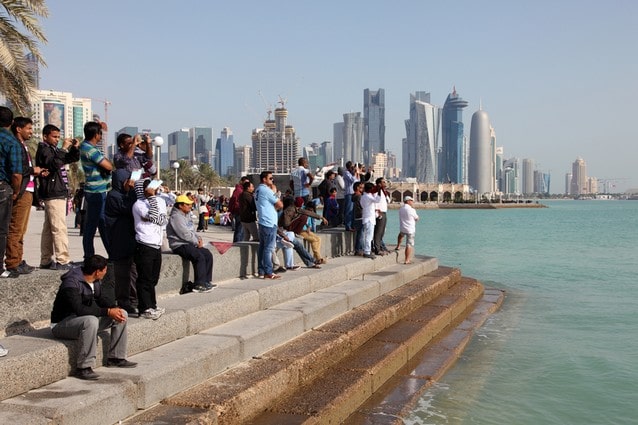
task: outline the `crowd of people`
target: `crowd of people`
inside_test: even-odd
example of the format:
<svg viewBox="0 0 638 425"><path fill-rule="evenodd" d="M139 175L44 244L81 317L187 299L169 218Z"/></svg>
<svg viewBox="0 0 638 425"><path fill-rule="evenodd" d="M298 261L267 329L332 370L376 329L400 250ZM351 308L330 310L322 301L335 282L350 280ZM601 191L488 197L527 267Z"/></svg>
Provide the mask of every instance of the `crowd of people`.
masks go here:
<svg viewBox="0 0 638 425"><path fill-rule="evenodd" d="M60 141L60 128L50 124L45 126L34 159L25 144L33 135L33 122L27 117L14 117L10 109L0 106L0 278L14 278L35 271L23 258L23 243L34 195L44 209L39 268L64 271L51 315L51 327L55 338L80 339L76 376L82 379L98 379L94 371L97 331L112 329L107 367L135 367L136 363L126 360L126 321L131 314L156 321L166 310L158 306L155 290L159 280L162 260L161 250L165 233L170 249L193 265L195 279L184 284L180 292L210 292L213 288L213 256L198 233L206 231L212 211L219 211L221 224L233 225L233 241L258 241L258 278L279 280L281 272L299 270L294 261L293 249L307 268L319 269L327 260L322 255L321 240L316 229L342 226L354 236L355 254L370 258L389 253L383 240L389 199L384 178L378 178L372 183L372 175L360 164L348 162L344 169L330 164L323 168L321 184L312 184L318 177L309 171L307 158L300 158L290 177L290 185L283 193L275 186L272 171L262 171L257 186L247 177L242 177L229 199L209 197L200 189L195 193L175 194L152 177L157 173L148 136L118 134L117 150L111 162L98 148L104 129L100 122L87 122L84 127L84 141L68 138ZM68 164L80 161L85 179L72 199L82 240L83 262L75 267L71 261L66 221L69 196ZM417 216L408 197L400 213L401 227L396 249L406 239L406 263L410 262ZM109 267L113 267L114 297L106 296L102 283ZM96 254L94 243L97 231L109 258ZM323 215L316 212L318 204L323 204ZM280 249L284 258L283 265L277 257ZM303 240L308 242L311 253L304 247Z"/></svg>

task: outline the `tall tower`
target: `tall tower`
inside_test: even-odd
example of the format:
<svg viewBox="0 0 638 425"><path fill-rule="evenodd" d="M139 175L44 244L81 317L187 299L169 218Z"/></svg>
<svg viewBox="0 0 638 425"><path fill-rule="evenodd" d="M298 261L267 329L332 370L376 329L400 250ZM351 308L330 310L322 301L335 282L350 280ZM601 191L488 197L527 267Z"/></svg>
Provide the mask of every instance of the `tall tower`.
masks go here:
<svg viewBox="0 0 638 425"><path fill-rule="evenodd" d="M464 127L462 115L463 109L468 106L468 102L463 99L459 96L454 88L452 93L449 94L442 109L442 139L438 178L439 182L445 182L464 183L466 180L467 170L464 165L466 153L464 141Z"/></svg>
<svg viewBox="0 0 638 425"><path fill-rule="evenodd" d="M385 100L384 89L374 91L367 89L364 90L364 119L363 123L364 129L364 141L363 145L364 151L364 163L370 164L373 157L376 153L385 152Z"/></svg>
<svg viewBox="0 0 638 425"><path fill-rule="evenodd" d="M343 154L344 162L351 161L361 163L364 161L364 156L362 151L363 139L364 135L363 128L363 119L360 112L353 112L349 113L343 114L344 121L343 130Z"/></svg>
<svg viewBox="0 0 638 425"><path fill-rule="evenodd" d="M227 176L233 173L234 163L234 155L235 151L234 138L231 129L227 127L224 127L221 132L220 137L217 141L215 166L220 176Z"/></svg>
<svg viewBox="0 0 638 425"><path fill-rule="evenodd" d="M405 121L406 129L406 136L403 147L403 177L415 177L419 183L436 183L437 179L436 158L438 146L440 121L440 108L430 104L430 93L420 91L410 95L410 118Z"/></svg>
<svg viewBox="0 0 638 425"><path fill-rule="evenodd" d="M582 158L578 157L572 165L572 174L571 183L570 194L575 195L579 195L587 193L587 176L586 163Z"/></svg>
<svg viewBox="0 0 638 425"><path fill-rule="evenodd" d="M481 109L473 114L471 122L470 141L468 180L469 185L480 194L489 193L494 192L492 176L493 165L492 160L489 115Z"/></svg>
<svg viewBox="0 0 638 425"><path fill-rule="evenodd" d="M277 173L288 173L297 166L297 161L299 157L299 140L296 136L295 130L292 125L287 125L287 120L288 112L285 106L285 101L280 99L281 107L275 109L275 120L268 119L264 123L264 129L254 129L252 133L253 153L253 161L254 167L258 170L267 170Z"/></svg>
<svg viewBox="0 0 638 425"><path fill-rule="evenodd" d="M534 160L527 158L522 159L522 194L528 195L534 193Z"/></svg>
<svg viewBox="0 0 638 425"><path fill-rule="evenodd" d="M334 161L345 164L349 159L344 157L344 151L343 147L344 145L343 141L344 133L344 122L338 122L333 124L333 151Z"/></svg>

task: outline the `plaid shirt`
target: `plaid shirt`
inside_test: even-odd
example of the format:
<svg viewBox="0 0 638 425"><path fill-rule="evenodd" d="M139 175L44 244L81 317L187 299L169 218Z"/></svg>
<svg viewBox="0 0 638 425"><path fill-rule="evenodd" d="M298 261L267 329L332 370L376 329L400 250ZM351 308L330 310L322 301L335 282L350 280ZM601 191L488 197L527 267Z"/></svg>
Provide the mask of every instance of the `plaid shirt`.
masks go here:
<svg viewBox="0 0 638 425"><path fill-rule="evenodd" d="M13 174L23 174L22 151L22 146L8 129L4 128L0 128L0 180L11 184L11 178Z"/></svg>

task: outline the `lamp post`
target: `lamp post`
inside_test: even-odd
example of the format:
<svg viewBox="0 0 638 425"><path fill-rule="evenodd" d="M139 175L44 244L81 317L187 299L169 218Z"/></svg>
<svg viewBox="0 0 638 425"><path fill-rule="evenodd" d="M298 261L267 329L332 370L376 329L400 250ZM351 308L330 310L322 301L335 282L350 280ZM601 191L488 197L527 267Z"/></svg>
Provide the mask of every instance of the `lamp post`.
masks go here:
<svg viewBox="0 0 638 425"><path fill-rule="evenodd" d="M180 167L180 166L179 162L175 161L171 166L175 171L175 190L177 193L178 189L178 185L177 187L178 179L178 170Z"/></svg>
<svg viewBox="0 0 638 425"><path fill-rule="evenodd" d="M164 143L164 139L160 136L157 136L152 140L152 144L154 147L155 152L154 153L157 170L157 177L158 181L160 179L161 161L161 147Z"/></svg>

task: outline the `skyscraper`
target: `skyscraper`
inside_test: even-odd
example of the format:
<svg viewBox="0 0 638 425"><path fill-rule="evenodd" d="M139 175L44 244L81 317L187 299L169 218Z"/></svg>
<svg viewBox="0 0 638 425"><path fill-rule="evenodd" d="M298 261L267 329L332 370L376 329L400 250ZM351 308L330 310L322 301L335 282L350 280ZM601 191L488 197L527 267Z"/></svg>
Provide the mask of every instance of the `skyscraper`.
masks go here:
<svg viewBox="0 0 638 425"><path fill-rule="evenodd" d="M514 157L504 161L503 168L502 189L501 189L503 193L513 195L518 195L521 193L520 184L520 174L521 170L519 158Z"/></svg>
<svg viewBox="0 0 638 425"><path fill-rule="evenodd" d="M374 91L367 89L364 90L364 119L363 123L364 131L364 160L366 164L370 164L373 157L376 153L385 152L385 100L384 89Z"/></svg>
<svg viewBox="0 0 638 425"><path fill-rule="evenodd" d="M353 112L343 114L344 121L342 138L343 142L343 158L345 162L350 161L361 163L363 163L364 157L362 150L363 140L364 135L363 130L363 119L360 112Z"/></svg>
<svg viewBox="0 0 638 425"><path fill-rule="evenodd" d="M191 152L189 140L189 133L188 129L182 129L168 134L168 146L169 160L171 163L178 160L184 160L191 161Z"/></svg>
<svg viewBox="0 0 638 425"><path fill-rule="evenodd" d="M264 128L260 129L254 129L252 133L253 153L253 163L255 168L259 170L267 170L277 173L288 173L297 166L300 151L299 142L294 129L293 125L287 125L288 110L284 106L284 100L280 101L282 106L275 109L275 120L268 119L264 123Z"/></svg>
<svg viewBox="0 0 638 425"><path fill-rule="evenodd" d="M343 146L344 128L344 122L338 122L333 124L333 153L334 161L346 164L344 163L350 159L345 159L344 154Z"/></svg>
<svg viewBox="0 0 638 425"><path fill-rule="evenodd" d="M534 193L534 160L527 158L522 159L522 194L529 195Z"/></svg>
<svg viewBox="0 0 638 425"><path fill-rule="evenodd" d="M213 128L209 127L193 127L188 130L190 152L189 154L191 163L206 163L214 167L212 160L213 152Z"/></svg>
<svg viewBox="0 0 638 425"><path fill-rule="evenodd" d="M410 95L410 118L405 121L406 131L403 148L403 177L415 177L419 183L436 183L437 179L436 157L438 148L440 117L440 108L430 104L430 93L420 91Z"/></svg>
<svg viewBox="0 0 638 425"><path fill-rule="evenodd" d="M572 165L572 170L571 187L570 194L575 195L579 195L587 193L587 174L586 163L582 158L578 157Z"/></svg>
<svg viewBox="0 0 638 425"><path fill-rule="evenodd" d="M489 115L481 109L473 114L471 123L470 138L469 166L468 169L468 183L479 195L494 192L494 185L493 178L494 168L492 159L493 157L491 146L490 128Z"/></svg>
<svg viewBox="0 0 638 425"><path fill-rule="evenodd" d="M463 109L468 106L468 102L463 99L459 96L454 88L452 93L449 94L442 109L442 138L438 180L441 182L465 183L467 181L466 157L466 152L464 140L464 127L462 115Z"/></svg>
<svg viewBox="0 0 638 425"><path fill-rule="evenodd" d="M231 129L225 126L221 131L220 138L217 139L215 168L220 176L227 176L233 173L235 148L233 135Z"/></svg>

